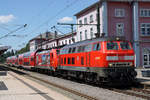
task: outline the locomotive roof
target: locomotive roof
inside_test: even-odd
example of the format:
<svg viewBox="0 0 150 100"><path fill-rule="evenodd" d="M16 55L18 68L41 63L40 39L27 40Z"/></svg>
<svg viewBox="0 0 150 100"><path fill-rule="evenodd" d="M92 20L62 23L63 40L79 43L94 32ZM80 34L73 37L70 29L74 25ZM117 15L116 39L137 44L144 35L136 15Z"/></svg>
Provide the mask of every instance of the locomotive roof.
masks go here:
<svg viewBox="0 0 150 100"><path fill-rule="evenodd" d="M37 54L48 53L52 50L45 50L47 51L42 51L37 53Z"/></svg>
<svg viewBox="0 0 150 100"><path fill-rule="evenodd" d="M110 38L106 37L104 38L100 38L90 39L82 41L76 42L76 43L64 46L63 48L74 47L82 45L90 44L95 42L104 41L125 41L125 38L123 37L112 37ZM118 39L120 40L117 40Z"/></svg>

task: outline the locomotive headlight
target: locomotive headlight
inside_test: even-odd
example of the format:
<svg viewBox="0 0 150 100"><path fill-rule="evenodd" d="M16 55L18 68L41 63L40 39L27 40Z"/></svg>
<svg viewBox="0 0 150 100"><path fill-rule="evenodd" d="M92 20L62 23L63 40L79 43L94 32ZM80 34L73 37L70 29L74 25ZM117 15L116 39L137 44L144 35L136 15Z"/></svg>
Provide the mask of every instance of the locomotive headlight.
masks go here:
<svg viewBox="0 0 150 100"><path fill-rule="evenodd" d="M111 63L109 63L109 67L112 67L114 65Z"/></svg>
<svg viewBox="0 0 150 100"><path fill-rule="evenodd" d="M132 62L128 65L133 66L133 63Z"/></svg>
<svg viewBox="0 0 150 100"><path fill-rule="evenodd" d="M124 56L124 60L134 60L134 56Z"/></svg>
<svg viewBox="0 0 150 100"><path fill-rule="evenodd" d="M112 60L118 60L118 56L107 56L106 59L107 61Z"/></svg>

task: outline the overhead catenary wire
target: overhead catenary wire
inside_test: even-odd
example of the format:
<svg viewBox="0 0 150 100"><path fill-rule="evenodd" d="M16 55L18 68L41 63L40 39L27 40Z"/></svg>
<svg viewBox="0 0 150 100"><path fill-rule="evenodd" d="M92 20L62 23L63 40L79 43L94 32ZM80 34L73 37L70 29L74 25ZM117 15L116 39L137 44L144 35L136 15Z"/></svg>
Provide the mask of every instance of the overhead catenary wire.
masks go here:
<svg viewBox="0 0 150 100"><path fill-rule="evenodd" d="M4 38L17 31L27 26L27 24L24 24L24 25L12 31L11 31L5 35L1 37L0 38L0 39Z"/></svg>
<svg viewBox="0 0 150 100"><path fill-rule="evenodd" d="M49 18L38 26L29 33L29 34L35 32L36 31L46 24L50 22L54 19L65 11L69 9L67 8L69 8L73 5L77 3L78 1L82 1L80 0L74 0L74 1L67 5L63 8L58 11L55 15Z"/></svg>

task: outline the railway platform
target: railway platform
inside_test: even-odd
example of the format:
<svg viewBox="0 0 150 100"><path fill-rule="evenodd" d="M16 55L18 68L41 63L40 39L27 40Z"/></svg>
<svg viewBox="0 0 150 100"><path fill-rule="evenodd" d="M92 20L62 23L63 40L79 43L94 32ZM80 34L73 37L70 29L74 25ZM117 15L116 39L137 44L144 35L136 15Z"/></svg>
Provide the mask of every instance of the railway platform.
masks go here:
<svg viewBox="0 0 150 100"><path fill-rule="evenodd" d="M137 73L137 77L136 77L138 81L139 82L144 85L150 86L150 68L144 69L146 68L138 68L140 69L136 69Z"/></svg>
<svg viewBox="0 0 150 100"><path fill-rule="evenodd" d="M6 71L6 70L4 71L0 70L0 100L71 100L71 99L51 89L44 86L29 79L24 76L26 75L19 75L11 71Z"/></svg>

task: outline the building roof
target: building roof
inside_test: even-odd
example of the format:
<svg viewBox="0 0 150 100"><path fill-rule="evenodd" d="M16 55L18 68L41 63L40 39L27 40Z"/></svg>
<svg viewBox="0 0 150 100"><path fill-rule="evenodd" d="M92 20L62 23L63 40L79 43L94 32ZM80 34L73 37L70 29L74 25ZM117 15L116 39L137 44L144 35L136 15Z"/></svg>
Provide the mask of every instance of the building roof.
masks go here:
<svg viewBox="0 0 150 100"><path fill-rule="evenodd" d="M50 42L58 40L58 39L70 37L72 36L72 33L71 32L63 35L60 35L56 38L55 39L51 39L44 41L43 40L43 44L46 44ZM76 32L74 32L73 36L76 35Z"/></svg>
<svg viewBox="0 0 150 100"><path fill-rule="evenodd" d="M47 40L44 38L34 38L29 41L30 42L36 40Z"/></svg>
<svg viewBox="0 0 150 100"><path fill-rule="evenodd" d="M95 3L84 9L74 15L75 16L77 16L85 12L94 7L96 7L97 4L101 2L99 1Z"/></svg>
<svg viewBox="0 0 150 100"><path fill-rule="evenodd" d="M99 0L99 1L95 3L84 9L74 15L74 16L78 16L83 13L87 11L92 8L96 7L97 4L102 2L105 1L118 2L131 2L135 1L140 2L150 2L150 0Z"/></svg>

